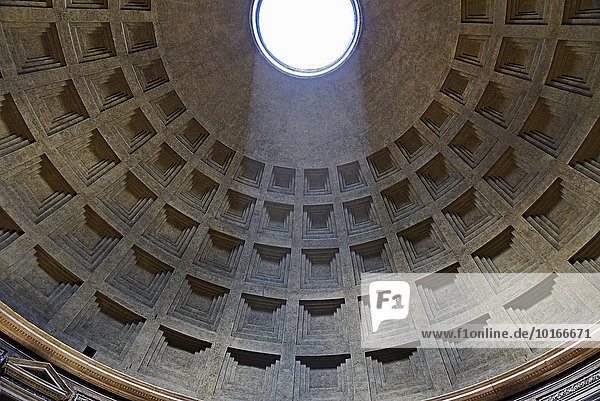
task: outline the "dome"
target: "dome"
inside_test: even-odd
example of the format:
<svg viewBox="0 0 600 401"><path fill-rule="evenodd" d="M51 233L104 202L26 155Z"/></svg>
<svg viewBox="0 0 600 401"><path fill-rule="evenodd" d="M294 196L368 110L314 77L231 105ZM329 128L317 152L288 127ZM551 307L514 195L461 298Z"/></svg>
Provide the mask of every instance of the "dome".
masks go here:
<svg viewBox="0 0 600 401"><path fill-rule="evenodd" d="M362 23L355 48L339 66L317 77L299 78L278 70L261 52L253 37L250 0L0 0L0 330L6 339L57 367L74 391L98 390L108 397L141 400L348 400L501 399L527 390L591 358L595 349L430 349L415 341L400 349L365 349L361 343L361 321L372 312L360 283L368 273L600 273L600 9L594 0L403 0L358 1ZM505 307L488 313L515 319L510 306L525 293L513 282L478 290L503 298ZM579 286L560 283L562 293L585 293ZM525 320L538 309L532 302L519 310ZM600 282L590 281L590 291L600 291Z"/></svg>

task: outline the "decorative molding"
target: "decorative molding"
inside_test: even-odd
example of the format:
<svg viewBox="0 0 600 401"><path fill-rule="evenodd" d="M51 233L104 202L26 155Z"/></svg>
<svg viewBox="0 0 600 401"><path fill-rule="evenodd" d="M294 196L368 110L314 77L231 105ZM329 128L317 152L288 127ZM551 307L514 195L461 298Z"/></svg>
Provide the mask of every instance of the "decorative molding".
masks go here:
<svg viewBox="0 0 600 401"><path fill-rule="evenodd" d="M589 376L584 377L577 381L571 384L557 392L545 397L540 398L539 401L559 401L564 400L574 395L584 389L594 384L598 384L600 381L600 371L596 371L595 373Z"/></svg>
<svg viewBox="0 0 600 401"><path fill-rule="evenodd" d="M33 361L11 357L5 359L0 369L0 378L1 388L5 388L10 393L16 393L27 392L27 399L35 400L39 398L57 401L66 401L72 396L72 392L63 380L59 376L50 363Z"/></svg>
<svg viewBox="0 0 600 401"><path fill-rule="evenodd" d="M49 362L91 384L99 387L116 395L124 397L133 401L195 401L195 398L187 396L158 387L132 377L91 359L62 343L24 319L9 308L4 303L0 302L0 331Z"/></svg>
<svg viewBox="0 0 600 401"><path fill-rule="evenodd" d="M64 344L25 320L0 301L0 331L58 367L93 385L115 394L134 401L197 401L194 398L155 386L127 375L87 357ZM597 353L598 349L584 348L585 342L581 341L565 347L554 349L526 363L503 374L454 392L428 399L430 401L496 400L515 394L565 371Z"/></svg>

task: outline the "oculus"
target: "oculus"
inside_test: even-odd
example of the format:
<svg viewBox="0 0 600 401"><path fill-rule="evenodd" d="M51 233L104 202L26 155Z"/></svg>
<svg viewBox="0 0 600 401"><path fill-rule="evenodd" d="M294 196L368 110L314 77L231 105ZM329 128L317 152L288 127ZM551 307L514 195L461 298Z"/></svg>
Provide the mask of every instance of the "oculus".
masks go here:
<svg viewBox="0 0 600 401"><path fill-rule="evenodd" d="M351 55L358 41L361 21L361 16L358 0L254 0L251 12L251 22L254 38L260 51L269 62L282 72L299 77L311 77L323 75L342 65Z"/></svg>

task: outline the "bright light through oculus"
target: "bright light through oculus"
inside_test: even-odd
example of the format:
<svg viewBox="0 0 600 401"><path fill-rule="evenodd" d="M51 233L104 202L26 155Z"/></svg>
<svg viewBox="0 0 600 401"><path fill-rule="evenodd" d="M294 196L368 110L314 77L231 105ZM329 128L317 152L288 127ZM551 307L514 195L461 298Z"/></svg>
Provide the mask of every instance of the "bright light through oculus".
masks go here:
<svg viewBox="0 0 600 401"><path fill-rule="evenodd" d="M360 17L360 11L356 0L254 0L252 12L252 26L256 41L263 55L278 68L286 73L298 76L313 76L325 74L341 65L350 55L358 40Z"/></svg>

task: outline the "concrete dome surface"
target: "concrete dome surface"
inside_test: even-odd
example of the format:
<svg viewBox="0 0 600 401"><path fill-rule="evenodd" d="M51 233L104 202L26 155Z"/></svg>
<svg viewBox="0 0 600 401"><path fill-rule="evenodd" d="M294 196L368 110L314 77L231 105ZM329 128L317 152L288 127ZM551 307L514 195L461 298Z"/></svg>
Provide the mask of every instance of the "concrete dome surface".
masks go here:
<svg viewBox="0 0 600 401"><path fill-rule="evenodd" d="M596 351L559 352L545 349L427 349L416 343L403 349L362 349L360 320L371 313L359 283L364 274L406 272L600 273L600 3L589 0L360 0L363 23L357 48L342 66L321 77L301 79L279 72L257 51L250 24L251 0L0 0L0 328L5 336L84 381L122 397L134 399L267 400L371 400L476 399L460 389L475 388L480 400L511 396L578 364ZM506 294L506 306L520 295L510 283L489 292ZM500 378L507 372L521 372L505 391ZM541 306L532 303L518 312L531 319ZM533 365L543 357L547 372ZM30 329L9 325L10 318ZM561 291L579 291L565 283Z"/></svg>

